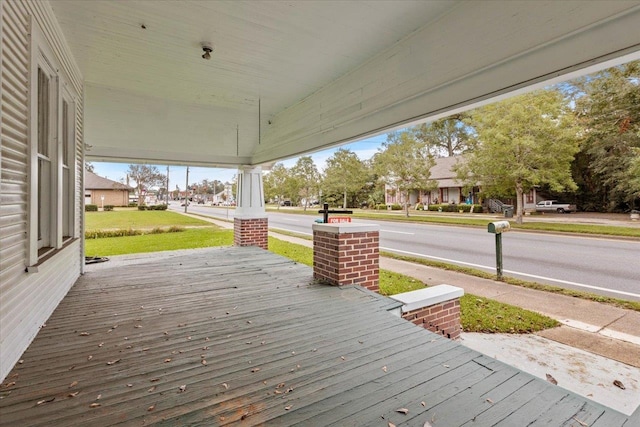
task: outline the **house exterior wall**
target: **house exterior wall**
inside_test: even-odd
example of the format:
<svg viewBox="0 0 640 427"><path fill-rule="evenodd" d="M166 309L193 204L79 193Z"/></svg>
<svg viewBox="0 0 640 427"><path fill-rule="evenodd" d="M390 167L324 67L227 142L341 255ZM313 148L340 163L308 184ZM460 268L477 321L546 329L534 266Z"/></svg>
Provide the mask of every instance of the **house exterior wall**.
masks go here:
<svg viewBox="0 0 640 427"><path fill-rule="evenodd" d="M48 3L28 0L0 1L0 40L1 60L0 75L2 84L0 134L0 333L0 382L4 378L79 276L82 268L83 254L81 236L82 225L83 127L83 88L82 77L71 55ZM57 188L61 196L70 186L73 193L67 198L72 204L70 210L73 223L64 234L72 234L49 255L34 262L34 230L38 230L34 209L34 158L32 150L34 124L30 121L34 96L33 91L32 63L34 27L38 29L57 67L56 71L61 78L58 92L75 93L72 110L69 114L72 119L73 136L72 159L69 165L71 184L63 189L62 179ZM58 228L62 228L62 219L56 219Z"/></svg>
<svg viewBox="0 0 640 427"><path fill-rule="evenodd" d="M101 208L103 205L124 206L128 206L129 202L129 192L125 190L104 190L97 189L93 190L87 190L86 193L91 193L91 204L94 204ZM102 196L104 196L104 201L102 200Z"/></svg>

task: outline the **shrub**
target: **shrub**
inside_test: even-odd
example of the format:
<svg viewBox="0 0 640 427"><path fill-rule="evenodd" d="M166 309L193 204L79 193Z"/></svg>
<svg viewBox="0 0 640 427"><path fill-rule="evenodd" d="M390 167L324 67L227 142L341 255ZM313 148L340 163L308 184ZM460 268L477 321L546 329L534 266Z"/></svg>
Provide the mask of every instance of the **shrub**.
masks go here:
<svg viewBox="0 0 640 427"><path fill-rule="evenodd" d="M422 203L418 203L416 206L416 210L424 210L424 205Z"/></svg>
<svg viewBox="0 0 640 427"><path fill-rule="evenodd" d="M112 211L114 210L114 206L112 205L105 205L103 209L105 211Z"/></svg>
<svg viewBox="0 0 640 427"><path fill-rule="evenodd" d="M434 204L428 206L428 211L453 212L457 212L462 211L467 213L471 211L471 207L473 207L473 213L482 213L483 211L482 205L474 204L475 205L459 204Z"/></svg>
<svg viewBox="0 0 640 427"><path fill-rule="evenodd" d="M376 205L375 209L378 210L387 210L387 205L385 204L379 204L377 205Z"/></svg>
<svg viewBox="0 0 640 427"><path fill-rule="evenodd" d="M147 210L147 206L143 205L139 205L141 206L137 206L137 208L139 211L143 211Z"/></svg>
<svg viewBox="0 0 640 427"><path fill-rule="evenodd" d="M85 205L85 211L88 212L97 212L98 210L98 206L94 204L89 204Z"/></svg>
<svg viewBox="0 0 640 427"><path fill-rule="evenodd" d="M167 210L168 206L167 204L159 204L161 205L156 205L148 206L147 209L150 210Z"/></svg>
<svg viewBox="0 0 640 427"><path fill-rule="evenodd" d="M115 237L138 236L148 234L159 234L185 231L185 228L178 226L172 226L166 229L158 227L151 230L139 230L128 228L130 229L106 230L91 230L85 232L85 239L93 239Z"/></svg>
<svg viewBox="0 0 640 427"><path fill-rule="evenodd" d="M396 204L391 205L391 210L402 210L402 206L401 205L396 203Z"/></svg>
<svg viewBox="0 0 640 427"><path fill-rule="evenodd" d="M130 202L128 205L128 207L136 207L139 205L135 202Z"/></svg>

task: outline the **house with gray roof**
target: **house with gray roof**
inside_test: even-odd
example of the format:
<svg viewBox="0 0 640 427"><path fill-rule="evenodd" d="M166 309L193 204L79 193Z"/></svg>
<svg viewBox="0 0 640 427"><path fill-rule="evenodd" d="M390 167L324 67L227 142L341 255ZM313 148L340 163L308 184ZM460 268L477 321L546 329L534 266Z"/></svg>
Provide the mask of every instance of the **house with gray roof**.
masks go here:
<svg viewBox="0 0 640 427"><path fill-rule="evenodd" d="M108 179L91 172L85 170L85 184L84 188L85 204L94 204L103 207L104 205L123 206L128 206L129 202L129 194L135 190L131 187L119 182Z"/></svg>

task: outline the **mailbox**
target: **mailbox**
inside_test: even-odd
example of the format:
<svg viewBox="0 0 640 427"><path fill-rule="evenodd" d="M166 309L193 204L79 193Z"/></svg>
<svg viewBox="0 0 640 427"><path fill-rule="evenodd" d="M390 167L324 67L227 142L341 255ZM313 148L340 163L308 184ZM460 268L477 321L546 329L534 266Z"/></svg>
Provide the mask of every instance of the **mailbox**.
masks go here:
<svg viewBox="0 0 640 427"><path fill-rule="evenodd" d="M498 234L509 231L510 229L510 223L507 221L499 221L495 222L492 222L488 224L488 231L489 233Z"/></svg>

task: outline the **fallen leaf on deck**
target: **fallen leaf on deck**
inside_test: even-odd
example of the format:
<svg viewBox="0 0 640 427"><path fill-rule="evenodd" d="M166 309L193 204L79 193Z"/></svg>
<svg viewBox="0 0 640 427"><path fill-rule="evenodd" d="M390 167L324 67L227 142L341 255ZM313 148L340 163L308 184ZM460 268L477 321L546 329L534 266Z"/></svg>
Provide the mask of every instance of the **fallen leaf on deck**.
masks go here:
<svg viewBox="0 0 640 427"><path fill-rule="evenodd" d="M396 425L391 422L388 422L388 427L396 427Z"/></svg>
<svg viewBox="0 0 640 427"><path fill-rule="evenodd" d="M155 404L150 406L147 408L147 411L153 411L155 408Z"/></svg>
<svg viewBox="0 0 640 427"><path fill-rule="evenodd" d="M172 359L170 358L168 358L163 361L166 363L171 362Z"/></svg>
<svg viewBox="0 0 640 427"><path fill-rule="evenodd" d="M129 349L133 348L132 347L132 345L128 345L124 348Z"/></svg>
<svg viewBox="0 0 640 427"><path fill-rule="evenodd" d="M201 364L205 366L207 365L207 362L204 358L201 362Z"/></svg>
<svg viewBox="0 0 640 427"><path fill-rule="evenodd" d="M160 380L160 378L154 378L150 379L150 382L156 382Z"/></svg>
<svg viewBox="0 0 640 427"><path fill-rule="evenodd" d="M382 369L386 374L387 371L387 366L383 366Z"/></svg>
<svg viewBox="0 0 640 427"><path fill-rule="evenodd" d="M425 424L424 422L423 427L432 427L432 425L429 421L425 421Z"/></svg>
<svg viewBox="0 0 640 427"><path fill-rule="evenodd" d="M76 397L79 393L79 391L76 392L70 393L67 395L70 397Z"/></svg>
<svg viewBox="0 0 640 427"><path fill-rule="evenodd" d="M407 413L408 415L409 410L406 408L400 408L396 410L396 412L401 413L406 415Z"/></svg>
<svg viewBox="0 0 640 427"><path fill-rule="evenodd" d="M274 394L282 394L283 392L279 390L276 389L274 392Z"/></svg>
<svg viewBox="0 0 640 427"><path fill-rule="evenodd" d="M292 405L288 405L287 407L286 405L284 409L288 411L289 410L292 408Z"/></svg>
<svg viewBox="0 0 640 427"><path fill-rule="evenodd" d="M421 406L426 407L426 402L422 401L421 404Z"/></svg>
<svg viewBox="0 0 640 427"><path fill-rule="evenodd" d="M183 385L179 387L179 392L184 392L186 389L186 385Z"/></svg>
<svg viewBox="0 0 640 427"><path fill-rule="evenodd" d="M347 359L343 356L341 356L341 360L345 360Z"/></svg>
<svg viewBox="0 0 640 427"><path fill-rule="evenodd" d="M251 324L253 322L251 321L247 321L247 324Z"/></svg>
<svg viewBox="0 0 640 427"><path fill-rule="evenodd" d="M588 427L588 424L578 419L575 416L571 418L580 424L580 425L584 427Z"/></svg>
<svg viewBox="0 0 640 427"><path fill-rule="evenodd" d="M254 373L260 371L260 368L254 368L250 371Z"/></svg>
<svg viewBox="0 0 640 427"><path fill-rule="evenodd" d="M18 361L18 364L23 364L24 362L24 360L22 359Z"/></svg>
<svg viewBox="0 0 640 427"><path fill-rule="evenodd" d="M209 341L210 339L211 338L207 337L206 336L205 341Z"/></svg>
<svg viewBox="0 0 640 427"><path fill-rule="evenodd" d="M623 390L625 390L626 389L624 385L621 381L617 380L616 379L613 383L615 386Z"/></svg>
<svg viewBox="0 0 640 427"><path fill-rule="evenodd" d="M71 388L77 385L78 383L78 381L73 381L69 386L69 388Z"/></svg>
<svg viewBox="0 0 640 427"><path fill-rule="evenodd" d="M222 383L222 386L226 389L230 388L229 387L227 383Z"/></svg>
<svg viewBox="0 0 640 427"><path fill-rule="evenodd" d="M55 400L55 397L51 397L53 398L44 399L37 402L37 405L41 405L42 404L51 402Z"/></svg>
<svg viewBox="0 0 640 427"><path fill-rule="evenodd" d="M91 334L87 332L83 332L78 335L83 336L88 336Z"/></svg>
<svg viewBox="0 0 640 427"><path fill-rule="evenodd" d="M90 403L90 408L94 408L99 407L102 405L99 403L92 403L91 405Z"/></svg>
<svg viewBox="0 0 640 427"><path fill-rule="evenodd" d="M136 325L135 324L134 328L142 328L142 325L138 325L140 324Z"/></svg>
<svg viewBox="0 0 640 427"><path fill-rule="evenodd" d="M100 400L102 396L100 393L96 398L95 400Z"/></svg>
<svg viewBox="0 0 640 427"><path fill-rule="evenodd" d="M487 398L486 401L491 404L493 404L495 403L491 400L493 399Z"/></svg>
<svg viewBox="0 0 640 427"><path fill-rule="evenodd" d="M148 392L153 392L156 388L156 386L152 386L152 387L148 389Z"/></svg>
<svg viewBox="0 0 640 427"><path fill-rule="evenodd" d="M210 347L206 346L201 349L203 350L208 350L209 348Z"/></svg>
<svg viewBox="0 0 640 427"><path fill-rule="evenodd" d="M103 347L104 343L105 342L101 342L98 346L99 347Z"/></svg>
<svg viewBox="0 0 640 427"><path fill-rule="evenodd" d="M555 385L557 385L558 384L556 379L552 376L550 374L546 374L546 377L547 381Z"/></svg>
<svg viewBox="0 0 640 427"><path fill-rule="evenodd" d="M116 359L111 361L110 361L105 364L109 365L113 365L119 362L122 359Z"/></svg>
<svg viewBox="0 0 640 427"><path fill-rule="evenodd" d="M443 364L443 367L447 368L451 367L449 365L445 364Z"/></svg>
<svg viewBox="0 0 640 427"><path fill-rule="evenodd" d="M127 387L131 387L134 385L130 383L129 384L128 382Z"/></svg>
<svg viewBox="0 0 640 427"><path fill-rule="evenodd" d="M149 347L144 347L146 348L142 348L142 351L148 351L149 349Z"/></svg>
<svg viewBox="0 0 640 427"><path fill-rule="evenodd" d="M13 386L17 383L15 382L11 382L7 384L6 383L5 388L7 388Z"/></svg>

